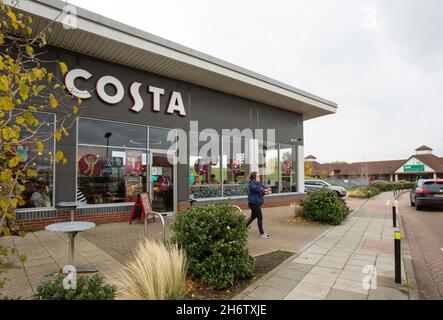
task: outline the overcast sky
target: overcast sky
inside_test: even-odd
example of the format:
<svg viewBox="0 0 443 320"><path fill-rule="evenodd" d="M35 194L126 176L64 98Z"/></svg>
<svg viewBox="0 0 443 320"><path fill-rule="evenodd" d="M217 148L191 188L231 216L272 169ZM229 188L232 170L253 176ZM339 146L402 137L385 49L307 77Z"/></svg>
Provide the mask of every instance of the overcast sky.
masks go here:
<svg viewBox="0 0 443 320"><path fill-rule="evenodd" d="M416 147L426 144L434 149L434 153L443 158L443 0L283 0L264 1L228 0L220 1L198 0L170 0L154 1L138 0L110 1L70 0L71 3L167 39L257 72L335 102L339 105L337 114L311 120L305 122L305 155L314 154L320 162L335 161L360 161L398 159L410 157Z"/></svg>

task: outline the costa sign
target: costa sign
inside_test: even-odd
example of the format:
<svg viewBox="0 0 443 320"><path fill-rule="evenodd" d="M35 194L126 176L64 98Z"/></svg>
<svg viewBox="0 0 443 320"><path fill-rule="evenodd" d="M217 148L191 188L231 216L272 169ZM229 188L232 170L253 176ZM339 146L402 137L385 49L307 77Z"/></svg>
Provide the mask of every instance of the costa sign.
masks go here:
<svg viewBox="0 0 443 320"><path fill-rule="evenodd" d="M113 105L120 103L123 99L125 94L125 90L120 80L112 76L106 75L98 79L96 83L96 94L102 101L108 104ZM68 91L74 96L86 100L92 97L91 93L87 90L82 90L76 86L76 80L78 79L89 80L93 75L84 69L72 69L65 75L65 85ZM177 113L181 116L186 116L186 113L181 93L177 91L173 91L169 94L169 98L165 114L172 114ZM128 109L134 112L140 112L144 107L144 101L141 96L140 89L144 84L137 82L133 82L129 88L129 94L133 102L132 106ZM153 112L160 112L160 102L165 93L165 89L152 86L148 86L147 90L152 96L152 103L151 107ZM115 93L111 95L105 91L106 86L110 86L114 87Z"/></svg>

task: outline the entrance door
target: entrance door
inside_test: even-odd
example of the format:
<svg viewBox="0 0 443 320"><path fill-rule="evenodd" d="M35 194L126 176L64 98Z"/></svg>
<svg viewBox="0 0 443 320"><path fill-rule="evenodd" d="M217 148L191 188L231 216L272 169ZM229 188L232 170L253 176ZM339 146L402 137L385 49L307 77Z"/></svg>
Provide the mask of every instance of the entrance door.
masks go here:
<svg viewBox="0 0 443 320"><path fill-rule="evenodd" d="M175 183L175 165L169 161L167 153L163 153L152 151L150 164L150 193L152 201L152 206L154 211L162 213L175 213L175 196L176 192Z"/></svg>

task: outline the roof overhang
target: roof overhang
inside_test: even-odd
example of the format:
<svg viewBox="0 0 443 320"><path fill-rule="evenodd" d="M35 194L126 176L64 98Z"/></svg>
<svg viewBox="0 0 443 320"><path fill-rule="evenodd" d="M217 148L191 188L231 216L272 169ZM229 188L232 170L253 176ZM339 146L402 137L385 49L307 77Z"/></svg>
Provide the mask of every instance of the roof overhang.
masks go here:
<svg viewBox="0 0 443 320"><path fill-rule="evenodd" d="M76 29L68 29L64 27L63 22L67 18L67 13L60 15L66 3L58 0L35 0L33 1L19 1L15 7L27 13L33 17L33 28L35 33L47 25L49 21L56 19L56 23L52 27L52 31L48 36L48 44L112 62L173 78L274 106L283 109L302 114L304 121L322 116L336 113L338 105L335 103L275 80L167 40L83 9L71 6L76 12L75 19ZM13 6L16 0L6 0L5 3Z"/></svg>

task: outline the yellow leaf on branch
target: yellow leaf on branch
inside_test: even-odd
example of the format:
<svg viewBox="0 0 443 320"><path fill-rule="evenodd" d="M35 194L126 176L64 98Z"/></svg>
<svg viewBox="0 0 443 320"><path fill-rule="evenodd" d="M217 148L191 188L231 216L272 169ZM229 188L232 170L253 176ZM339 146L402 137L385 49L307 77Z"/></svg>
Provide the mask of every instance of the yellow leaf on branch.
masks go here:
<svg viewBox="0 0 443 320"><path fill-rule="evenodd" d="M54 95L54 94L51 93L49 99L50 106L53 108L57 108L58 104L58 102Z"/></svg>
<svg viewBox="0 0 443 320"><path fill-rule="evenodd" d="M63 159L64 157L64 155L62 151L57 151L56 156L56 161L57 163Z"/></svg>
<svg viewBox="0 0 443 320"><path fill-rule="evenodd" d="M26 51L28 55L28 56L33 57L34 53L34 49L30 46L26 46Z"/></svg>
<svg viewBox="0 0 443 320"><path fill-rule="evenodd" d="M36 143L38 152L43 152L44 148L44 146L42 142L41 141L37 141Z"/></svg>
<svg viewBox="0 0 443 320"><path fill-rule="evenodd" d="M68 69L67 65L63 62L61 62L63 61L59 62L59 67L60 65L61 72L63 76L67 73Z"/></svg>

